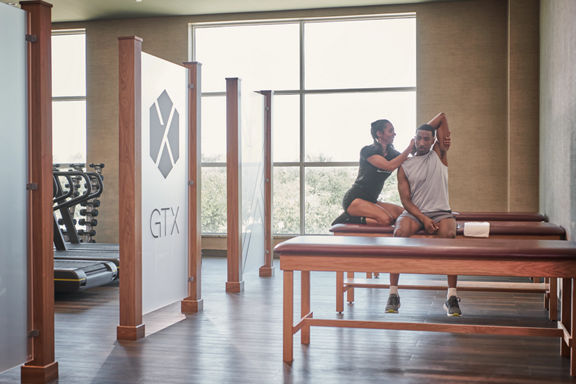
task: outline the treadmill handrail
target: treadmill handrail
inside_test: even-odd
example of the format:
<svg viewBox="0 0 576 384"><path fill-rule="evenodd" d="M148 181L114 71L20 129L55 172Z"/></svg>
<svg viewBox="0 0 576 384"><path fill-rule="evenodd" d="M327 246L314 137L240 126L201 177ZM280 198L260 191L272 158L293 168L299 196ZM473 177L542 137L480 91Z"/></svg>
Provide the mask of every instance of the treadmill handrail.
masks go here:
<svg viewBox="0 0 576 384"><path fill-rule="evenodd" d="M68 208L75 205L87 200L92 190L90 179L86 173L77 171L71 171L67 172L53 172L58 176L63 176L67 178L70 176L80 176L85 179L86 183L86 189L83 194L73 197L66 201L60 204L56 204L53 208L53 210L59 210L64 208Z"/></svg>

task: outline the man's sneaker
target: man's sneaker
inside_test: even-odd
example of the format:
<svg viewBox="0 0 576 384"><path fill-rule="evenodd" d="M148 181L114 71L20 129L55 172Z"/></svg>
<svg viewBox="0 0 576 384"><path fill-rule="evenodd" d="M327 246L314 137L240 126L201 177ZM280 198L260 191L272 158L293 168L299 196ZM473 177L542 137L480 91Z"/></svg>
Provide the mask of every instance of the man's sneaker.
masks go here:
<svg viewBox="0 0 576 384"><path fill-rule="evenodd" d="M400 298L398 294L392 294L394 293L390 294L388 298L386 307L385 309L386 313L398 313L398 309L401 307Z"/></svg>
<svg viewBox="0 0 576 384"><path fill-rule="evenodd" d="M461 316L462 314L459 305L460 298L456 296L450 296L445 302L443 306L446 311L448 317L449 316Z"/></svg>

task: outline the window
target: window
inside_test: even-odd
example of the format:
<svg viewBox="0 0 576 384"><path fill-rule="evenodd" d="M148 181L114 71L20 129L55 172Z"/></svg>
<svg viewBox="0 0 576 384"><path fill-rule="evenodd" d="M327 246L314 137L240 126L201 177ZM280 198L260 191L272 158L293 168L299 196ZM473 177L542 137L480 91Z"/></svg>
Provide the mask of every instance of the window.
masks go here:
<svg viewBox="0 0 576 384"><path fill-rule="evenodd" d="M213 195L217 191L225 191L225 77L237 77L249 81L260 90L273 90L273 151L274 171L273 230L275 234L309 234L328 233L329 223L342 212L341 199L356 177L360 148L371 143L370 122L387 117L395 126L397 134L395 145L400 151L408 144L416 126L416 26L414 13L361 18L317 19L275 22L221 24L200 24L191 26L191 58L202 63L203 104L202 109L202 174L211 175L202 180L202 232L225 232L226 198ZM395 175L386 182L381 198L386 201L399 203Z"/></svg>
<svg viewBox="0 0 576 384"><path fill-rule="evenodd" d="M85 30L59 30L52 32L52 70L53 142L53 163L85 163L86 159L86 71L85 48Z"/></svg>

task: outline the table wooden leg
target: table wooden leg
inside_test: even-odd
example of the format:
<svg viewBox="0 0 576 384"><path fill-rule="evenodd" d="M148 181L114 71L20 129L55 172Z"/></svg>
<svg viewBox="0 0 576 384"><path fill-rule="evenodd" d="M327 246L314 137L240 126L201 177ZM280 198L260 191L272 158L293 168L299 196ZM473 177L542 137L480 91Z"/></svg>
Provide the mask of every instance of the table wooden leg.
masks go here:
<svg viewBox="0 0 576 384"><path fill-rule="evenodd" d="M288 364L291 364L293 360L293 271L289 271L285 270L283 274L283 361Z"/></svg>
<svg viewBox="0 0 576 384"><path fill-rule="evenodd" d="M574 280L571 278L566 280L569 282L571 295L570 306L571 319L569 328L570 332L570 368L570 372L571 376L576 376L576 353L574 344L573 339L576 332L576 296Z"/></svg>
<svg viewBox="0 0 576 384"><path fill-rule="evenodd" d="M310 313L310 271L302 271L301 274L301 318L303 318ZM308 345L310 342L310 325L304 325L301 330L301 343Z"/></svg>
<svg viewBox="0 0 576 384"><path fill-rule="evenodd" d="M549 310L550 296L550 289L548 289L545 294L544 297L544 306L546 310ZM548 278L545 278L545 283L548 283Z"/></svg>
<svg viewBox="0 0 576 384"><path fill-rule="evenodd" d="M344 303L343 305L344 297L344 284L343 280L344 272L336 272L336 310L339 314L343 312Z"/></svg>
<svg viewBox="0 0 576 384"><path fill-rule="evenodd" d="M549 316L550 320L554 321L558 321L558 307L557 284L557 278L549 278L549 291L547 296L548 300Z"/></svg>
<svg viewBox="0 0 576 384"><path fill-rule="evenodd" d="M571 326L571 280L567 278L562 278L561 281L562 284L561 289L561 318L560 320L563 325L565 329L569 330ZM570 349L568 345L567 346L563 339L561 341L561 355L566 357L570 356Z"/></svg>
<svg viewBox="0 0 576 384"><path fill-rule="evenodd" d="M353 287L349 287L346 292L347 292L347 299L348 303L353 303L355 299L354 296L354 289ZM354 272L347 272L347 278L349 279L353 279L354 277Z"/></svg>

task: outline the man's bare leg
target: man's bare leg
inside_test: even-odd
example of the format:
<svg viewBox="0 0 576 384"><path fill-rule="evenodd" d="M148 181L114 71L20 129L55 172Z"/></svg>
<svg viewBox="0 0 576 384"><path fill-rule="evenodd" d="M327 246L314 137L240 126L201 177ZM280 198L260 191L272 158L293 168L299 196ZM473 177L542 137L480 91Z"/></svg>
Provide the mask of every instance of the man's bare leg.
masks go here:
<svg viewBox="0 0 576 384"><path fill-rule="evenodd" d="M393 237L410 237L416 233L420 229L422 224L408 217L404 216L397 219ZM395 273L390 273L390 285L389 296L386 308L386 313L397 313L400 306L400 300L398 292L399 274Z"/></svg>
<svg viewBox="0 0 576 384"><path fill-rule="evenodd" d="M448 316L460 316L461 312L458 303L460 300L457 293L457 275L447 275L448 286L447 299L444 306ZM441 238L456 238L456 220L452 218L449 219L445 219L438 222L439 229L438 230L437 236Z"/></svg>

